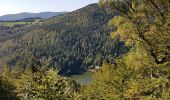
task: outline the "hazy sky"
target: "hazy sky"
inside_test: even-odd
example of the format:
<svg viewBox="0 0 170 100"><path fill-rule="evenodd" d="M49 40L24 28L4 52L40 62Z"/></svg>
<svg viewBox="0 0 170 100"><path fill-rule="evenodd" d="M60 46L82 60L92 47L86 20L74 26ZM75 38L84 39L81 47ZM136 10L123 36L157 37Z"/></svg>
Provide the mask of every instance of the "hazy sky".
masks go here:
<svg viewBox="0 0 170 100"><path fill-rule="evenodd" d="M13 14L23 12L36 12L51 11L55 12L64 11L72 11L85 6L89 4L98 2L98 0L0 0L0 15L9 14Z"/></svg>

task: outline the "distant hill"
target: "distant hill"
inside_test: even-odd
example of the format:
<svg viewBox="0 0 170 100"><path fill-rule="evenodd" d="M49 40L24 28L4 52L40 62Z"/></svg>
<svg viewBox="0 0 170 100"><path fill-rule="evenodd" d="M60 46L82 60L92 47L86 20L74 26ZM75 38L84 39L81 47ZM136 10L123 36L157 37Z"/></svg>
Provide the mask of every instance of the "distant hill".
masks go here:
<svg viewBox="0 0 170 100"><path fill-rule="evenodd" d="M35 13L31 13L23 12L25 13L11 14L0 16L0 21L12 21L19 20L27 18L32 18L36 17L45 18L49 18L60 15L65 13L67 12L47 12Z"/></svg>

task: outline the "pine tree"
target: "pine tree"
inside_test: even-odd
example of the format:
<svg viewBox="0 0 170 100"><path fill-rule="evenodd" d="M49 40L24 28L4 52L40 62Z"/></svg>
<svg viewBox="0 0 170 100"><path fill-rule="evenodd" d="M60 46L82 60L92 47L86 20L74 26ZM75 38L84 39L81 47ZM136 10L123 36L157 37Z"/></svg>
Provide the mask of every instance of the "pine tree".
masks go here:
<svg viewBox="0 0 170 100"><path fill-rule="evenodd" d="M20 77L23 72L23 68L21 62L18 61L15 65L11 72L13 79L16 79Z"/></svg>
<svg viewBox="0 0 170 100"><path fill-rule="evenodd" d="M1 68L0 72L1 70L0 75L0 92L1 90L0 98L2 98L2 100L17 100L16 94L13 92L14 88L14 84L13 86L12 81L10 68L7 64L1 67L3 68Z"/></svg>
<svg viewBox="0 0 170 100"><path fill-rule="evenodd" d="M34 82L33 77L33 73L30 67L26 68L25 70L21 75L20 73L20 77L16 78L14 82L15 87L16 87L14 91L17 95L17 97L18 97L22 100L30 100L34 95L33 91L32 90L34 89L32 85L33 80Z"/></svg>

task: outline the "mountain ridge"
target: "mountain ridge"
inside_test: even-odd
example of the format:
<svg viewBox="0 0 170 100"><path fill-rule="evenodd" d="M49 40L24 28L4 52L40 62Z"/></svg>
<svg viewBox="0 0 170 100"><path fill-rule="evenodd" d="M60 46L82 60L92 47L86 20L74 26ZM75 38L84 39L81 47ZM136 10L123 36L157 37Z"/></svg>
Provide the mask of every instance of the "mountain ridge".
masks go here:
<svg viewBox="0 0 170 100"><path fill-rule="evenodd" d="M14 14L9 14L0 16L0 21L12 21L21 20L27 18L31 18L38 17L46 19L49 18L56 16L61 15L65 13L68 13L64 11L65 12L45 12L33 13L25 12Z"/></svg>

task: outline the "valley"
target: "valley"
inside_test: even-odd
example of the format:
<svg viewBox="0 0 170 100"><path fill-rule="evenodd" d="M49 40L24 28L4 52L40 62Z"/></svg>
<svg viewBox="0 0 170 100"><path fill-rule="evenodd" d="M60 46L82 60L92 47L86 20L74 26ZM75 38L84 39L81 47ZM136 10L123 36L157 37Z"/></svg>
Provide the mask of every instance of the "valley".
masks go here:
<svg viewBox="0 0 170 100"><path fill-rule="evenodd" d="M19 0L5 0L0 3L1 10L0 15L0 100L170 100L170 18L170 0L88 0L84 1L80 0ZM32 11L36 13L27 13ZM15 14L7 14L9 13L17 13Z"/></svg>

